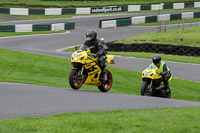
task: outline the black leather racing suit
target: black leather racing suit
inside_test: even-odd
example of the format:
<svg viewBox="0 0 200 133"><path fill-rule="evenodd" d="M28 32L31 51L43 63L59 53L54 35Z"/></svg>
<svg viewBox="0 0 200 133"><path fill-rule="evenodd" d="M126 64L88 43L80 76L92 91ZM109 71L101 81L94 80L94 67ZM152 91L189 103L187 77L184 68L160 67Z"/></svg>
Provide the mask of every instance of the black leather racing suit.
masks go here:
<svg viewBox="0 0 200 133"><path fill-rule="evenodd" d="M95 56L98 57L98 61L99 65L102 70L103 73L105 71L105 67L106 55L107 53L104 47L104 43L99 40L100 39L94 39L96 40L89 41L85 41L83 45L85 45L89 47L93 46L95 47L91 49L91 53L94 53Z"/></svg>

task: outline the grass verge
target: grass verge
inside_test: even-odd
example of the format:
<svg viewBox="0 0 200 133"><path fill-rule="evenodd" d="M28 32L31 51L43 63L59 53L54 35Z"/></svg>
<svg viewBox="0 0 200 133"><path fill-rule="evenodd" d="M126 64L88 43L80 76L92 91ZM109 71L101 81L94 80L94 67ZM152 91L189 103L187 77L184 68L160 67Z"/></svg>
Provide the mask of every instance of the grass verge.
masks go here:
<svg viewBox="0 0 200 133"><path fill-rule="evenodd" d="M0 82L16 82L21 83L36 84L50 86L63 87L70 88L68 80L68 76L71 69L71 64L65 59L60 58L41 55L26 53L1 49L0 50L0 73L1 71L0 78ZM127 94L133 94L140 95L140 90L142 82L141 77L141 73L133 71L127 70L111 67L107 67L112 73L114 79L114 83L110 92L116 93ZM193 101L200 101L200 95L199 97L200 89L200 83L196 82L178 79L174 79L170 82L170 86L172 90L172 98L177 99ZM81 89L84 90L88 90L99 91L96 86L83 85Z"/></svg>
<svg viewBox="0 0 200 133"><path fill-rule="evenodd" d="M200 125L199 127L200 120L198 116L200 112L200 107L188 107L186 108L172 108L156 109L158 108L152 109L143 109L123 111L110 111L92 112L76 113L62 114L53 116L43 117L38 117L32 118L30 117L14 119L11 119L0 121L0 132L5 133L18 133L25 132L34 133L38 132L47 133L56 133L54 132L63 133L69 133L73 132L78 133L111 133L109 132L115 133L119 133L126 132L124 133L143 132L158 132L179 133L184 132L197 133L200 129Z"/></svg>
<svg viewBox="0 0 200 133"><path fill-rule="evenodd" d="M200 64L200 57L184 56L172 55L160 54L158 55L161 55L163 60L170 61L178 62L189 63ZM143 58L152 59L152 58L155 54L159 54L158 53L153 53L137 52L116 52L108 51L108 54L114 55L127 56L139 58ZM64 51L68 52L74 52L74 48L70 48Z"/></svg>
<svg viewBox="0 0 200 133"><path fill-rule="evenodd" d="M200 57L184 56L172 55L160 54L158 54L162 57L163 60L170 61L178 62L189 63L200 64ZM127 56L139 58L143 58L152 59L152 57L156 54L157 54L159 53L152 53L136 52L107 52L110 54L114 55Z"/></svg>
<svg viewBox="0 0 200 133"><path fill-rule="evenodd" d="M0 32L0 37L16 36L27 35L44 34L49 34L53 33L51 34L56 33L62 33L65 31L35 31L33 32Z"/></svg>
<svg viewBox="0 0 200 133"><path fill-rule="evenodd" d="M183 20L174 20L172 21L166 21L166 25L175 24L177 24L177 29L178 27L178 23L179 25L180 30L182 28ZM156 22L152 22L152 23L137 24L132 25L135 26L157 26L158 25L159 27L160 24ZM200 23L200 18L195 18L193 19L186 19L185 18L184 23L190 23L192 27L193 24L191 23L198 22ZM165 24L165 22L164 21L161 22L162 26L163 28Z"/></svg>
<svg viewBox="0 0 200 133"><path fill-rule="evenodd" d="M0 18L0 22L7 22L9 20L1 19Z"/></svg>
<svg viewBox="0 0 200 133"><path fill-rule="evenodd" d="M96 112L76 113L62 114L53 116L37 117L34 118L30 117L2 120L0 122L0 132L6 133L31 132L53 133L57 132L61 133L70 132L74 132L91 133L95 132L99 133L106 132L114 132L118 133L125 132L127 133L138 132L198 132L200 128L199 125L200 119L197 117L200 112L200 107L189 107L187 108L183 108L145 109L122 111L106 111ZM63 87L69 87L68 77L71 66L66 59L20 52L0 49L0 73L1 71L0 81L27 83ZM141 83L141 73L132 71L109 67L108 69L113 73L114 83L111 92L129 94L139 94ZM200 89L200 83L178 79L173 79L170 84L172 88L172 98L185 100L200 101L199 93ZM97 91L97 87L93 86L83 86L82 89L93 90Z"/></svg>
<svg viewBox="0 0 200 133"><path fill-rule="evenodd" d="M115 42L117 43L123 43L127 44L136 43L152 43L167 44L182 45L187 46L191 46L200 47L200 40L199 36L200 30L200 26L196 26L196 27L185 28L185 29L183 32L182 29L170 30L169 30L166 32L152 32L136 36L128 38L122 39Z"/></svg>

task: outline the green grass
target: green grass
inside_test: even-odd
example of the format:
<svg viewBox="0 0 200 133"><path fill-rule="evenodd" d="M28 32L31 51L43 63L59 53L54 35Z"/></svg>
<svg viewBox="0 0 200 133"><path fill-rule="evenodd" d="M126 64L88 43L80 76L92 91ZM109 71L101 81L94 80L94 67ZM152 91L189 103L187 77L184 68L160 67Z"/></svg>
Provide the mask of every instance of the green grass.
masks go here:
<svg viewBox="0 0 200 133"><path fill-rule="evenodd" d="M177 29L178 27L178 23L179 25L180 30L182 27L183 22L186 23L200 22L200 18L195 18L193 19L178 20L170 21L166 21L166 25L175 24L177 24ZM132 25L134 26L157 26L158 25L159 27L160 23L158 22L154 22L152 23L137 24ZM163 28L162 29L164 28L165 22L163 21L162 20L161 24ZM192 23L191 25L193 25Z"/></svg>
<svg viewBox="0 0 200 133"><path fill-rule="evenodd" d="M1 59L0 66L0 81L5 82L14 82L23 83L36 84L50 86L63 87L70 88L68 80L68 76L71 68L71 64L67 62L67 59L60 58L41 55L26 53L1 49L0 50L0 61ZM111 67L107 67L112 73L114 80L113 86L110 92L116 93L140 95L140 90L142 82L141 77L141 73L133 71L127 70ZM200 89L200 83L196 82L178 79L174 79L170 82L170 86L172 90L172 98L177 99L195 101L200 101L200 95L199 97ZM84 85L81 89L86 90L99 91L97 87L95 86Z"/></svg>
<svg viewBox="0 0 200 133"><path fill-rule="evenodd" d="M0 18L0 22L7 22L9 20L1 19Z"/></svg>
<svg viewBox="0 0 200 133"><path fill-rule="evenodd" d="M191 63L200 64L200 57L184 56L172 55L160 54L158 55L161 55L162 59L167 61L182 62L187 63ZM139 58L143 58L152 59L152 58L155 54L159 54L158 53L152 53L136 52L108 52L109 54L116 55L127 56Z"/></svg>
<svg viewBox="0 0 200 133"><path fill-rule="evenodd" d="M185 29L183 32L182 29L170 30L169 30L166 32L152 32L136 36L128 38L122 39L115 42L117 43L123 43L127 44L136 43L152 43L167 44L182 45L187 46L191 46L200 47L200 40L199 36L200 30L200 26L196 26L196 27L185 28Z"/></svg>
<svg viewBox="0 0 200 133"><path fill-rule="evenodd" d="M51 34L56 33L63 33L63 31L35 31L33 32L0 32L0 37L16 36L27 35L44 34L49 34L53 33Z"/></svg>
<svg viewBox="0 0 200 133"><path fill-rule="evenodd" d="M42 7L46 6L53 7L57 6L60 7L85 7L92 6L94 7L99 6L116 5L122 5L139 4L144 4L161 3L171 3L180 2L180 0L150 0L152 1L146 0L116 0L100 1L92 1L84 3L84 1L49 1L31 0L18 0L18 2L16 2L13 0L1 0L0 3L3 6L12 6L17 7L15 6L22 7L26 7L35 6ZM193 1L195 0L181 0L181 2Z"/></svg>
<svg viewBox="0 0 200 133"><path fill-rule="evenodd" d="M184 56L172 55L160 54L158 55L161 55L163 60L169 61L180 62L187 63L191 63L200 64L200 57ZM108 54L114 55L127 56L139 58L143 58L152 59L152 58L155 54L159 54L158 53L153 53L137 52L116 52L108 51ZM70 48L64 51L68 52L74 52L74 48Z"/></svg>
<svg viewBox="0 0 200 133"><path fill-rule="evenodd" d="M5 133L36 133L40 132L45 133L53 133L57 132L62 133L74 132L89 133L103 133L114 132L119 133L123 132L127 133L138 132L167 132L172 133L177 132L198 132L200 128L199 125L200 119L197 117L200 112L200 107L188 107L184 108L142 109L123 111L124 110L111 111L91 112L75 113L61 114L52 116L32 117L19 118L15 119L0 120L0 132ZM41 55L20 52L2 49L0 49L0 81L7 82L14 82L34 84L63 87L69 88L68 78L69 72L71 68L71 64L67 62L67 59ZM141 73L117 68L107 67L112 73L114 80L113 86L110 92L126 94L133 94L140 95L141 79ZM200 83L196 82L178 79L173 79L170 83L172 91L172 98L177 99L195 101L200 102ZM80 89L98 91L97 87L93 86L84 86Z"/></svg>
<svg viewBox="0 0 200 133"><path fill-rule="evenodd" d="M30 117L4 120L0 121L0 132L5 133L40 133L38 132L45 133L73 133L71 132L80 133L136 133L144 132L153 133L162 133L160 132L167 133L195 133L199 132L200 128L199 124L200 122L200 118L198 117L200 113L200 107L188 107L186 108L170 108L156 109L158 108L152 109L141 109L124 111L120 110L114 111L89 112L77 113L72 113L56 115L55 116L39 117L32 118Z"/></svg>

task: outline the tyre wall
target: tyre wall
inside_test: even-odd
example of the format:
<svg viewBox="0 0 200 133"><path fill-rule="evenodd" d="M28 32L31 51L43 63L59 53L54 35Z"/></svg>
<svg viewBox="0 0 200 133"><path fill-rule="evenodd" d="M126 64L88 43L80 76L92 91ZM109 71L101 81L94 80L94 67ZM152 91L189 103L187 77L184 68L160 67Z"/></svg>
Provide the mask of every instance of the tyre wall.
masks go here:
<svg viewBox="0 0 200 133"><path fill-rule="evenodd" d="M115 43L109 42L111 43L107 43L108 49L108 51L125 52L149 52L154 53L169 54L176 55L193 56L200 56L200 47L199 47L181 46L165 44L153 44L149 43L137 44L129 44Z"/></svg>

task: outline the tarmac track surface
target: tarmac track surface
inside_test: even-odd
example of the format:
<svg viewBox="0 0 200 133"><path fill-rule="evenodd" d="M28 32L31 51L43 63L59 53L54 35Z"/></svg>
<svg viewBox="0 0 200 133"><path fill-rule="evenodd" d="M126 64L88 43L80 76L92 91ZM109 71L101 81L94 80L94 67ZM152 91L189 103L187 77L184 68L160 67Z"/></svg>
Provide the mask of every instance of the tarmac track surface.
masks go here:
<svg viewBox="0 0 200 133"><path fill-rule="evenodd" d="M89 91L82 91L80 90L76 91L71 89L51 87L43 86L22 84L10 83L0 83L1 88L0 91L0 119L4 119L11 118L27 116L34 116L49 115L61 113L82 112L90 111L109 110L116 110L138 109L171 107L179 107L196 106L200 106L200 103L196 102L191 102L178 100L166 99L162 98L148 97L133 95L122 94L108 93L95 92Z"/></svg>
<svg viewBox="0 0 200 133"><path fill-rule="evenodd" d="M132 95L128 95L109 93L104 93L88 91L75 91L70 89L32 85L5 83L0 83L0 119L28 116L34 116L49 115L68 112L94 111L99 110L131 109L148 108L177 107L200 106L200 102L192 102L168 99L163 99L152 97L144 97ZM80 25L77 25L77 28L70 33L47 35L33 36L0 38L0 48L4 48L8 49L28 52L47 55L70 59L70 53L55 52L61 48L79 45L84 41L85 37L84 35L87 30L91 28L97 30L99 38L104 37L106 41L112 41L145 33L157 30L157 27L126 27L114 29L98 29L98 24L88 21L88 18L76 18ZM199 65L197 64L178 63L172 62L167 62L171 69L173 74L175 77L200 82L199 73ZM116 56L115 60L116 64L112 66L131 70L141 71L151 63L151 60ZM166 27L172 29L178 27L175 25ZM91 20L95 20L94 16ZM189 72L185 71L189 69ZM99 17L95 19L100 19Z"/></svg>

